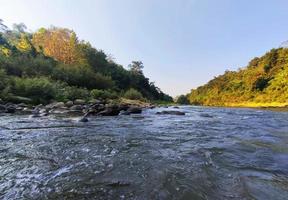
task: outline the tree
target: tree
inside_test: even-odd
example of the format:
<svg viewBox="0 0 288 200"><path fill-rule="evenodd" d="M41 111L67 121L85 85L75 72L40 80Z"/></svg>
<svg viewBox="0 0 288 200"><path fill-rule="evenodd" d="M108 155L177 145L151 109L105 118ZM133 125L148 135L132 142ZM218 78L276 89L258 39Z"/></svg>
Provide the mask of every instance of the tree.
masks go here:
<svg viewBox="0 0 288 200"><path fill-rule="evenodd" d="M5 31L7 28L8 27L4 24L2 19L0 19L0 32Z"/></svg>
<svg viewBox="0 0 288 200"><path fill-rule="evenodd" d="M186 95L181 95L177 98L176 103L179 104L186 105L190 104L190 103Z"/></svg>
<svg viewBox="0 0 288 200"><path fill-rule="evenodd" d="M143 70L144 66L142 61L132 61L132 63L128 66L131 72L138 74L143 74Z"/></svg>
<svg viewBox="0 0 288 200"><path fill-rule="evenodd" d="M23 23L16 24L16 23L12 25L14 31L21 33L25 33L25 32L27 28L27 26Z"/></svg>

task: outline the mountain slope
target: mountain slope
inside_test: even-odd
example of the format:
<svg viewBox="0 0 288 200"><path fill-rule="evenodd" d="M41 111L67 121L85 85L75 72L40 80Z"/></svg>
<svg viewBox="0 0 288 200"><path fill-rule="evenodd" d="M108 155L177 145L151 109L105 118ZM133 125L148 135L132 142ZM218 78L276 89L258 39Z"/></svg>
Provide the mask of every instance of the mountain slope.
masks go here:
<svg viewBox="0 0 288 200"><path fill-rule="evenodd" d="M195 89L192 89L190 94L188 95L189 101L193 104L215 106L281 106L288 105L288 48L280 48L278 49L273 49L260 58L256 57L249 62L248 66L235 72L236 71L227 71L223 74L213 79L206 84Z"/></svg>

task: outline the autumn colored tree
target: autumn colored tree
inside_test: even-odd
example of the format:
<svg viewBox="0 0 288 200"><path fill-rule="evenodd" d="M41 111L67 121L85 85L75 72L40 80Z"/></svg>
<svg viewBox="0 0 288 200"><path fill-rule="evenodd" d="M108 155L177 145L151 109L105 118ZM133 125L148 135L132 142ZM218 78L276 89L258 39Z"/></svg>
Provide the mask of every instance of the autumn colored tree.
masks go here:
<svg viewBox="0 0 288 200"><path fill-rule="evenodd" d="M52 57L57 60L66 64L77 64L81 63L81 64L85 63L85 59L81 53L80 49L79 48L79 42L77 37L74 31L68 29L52 27L53 28L47 29L41 28L34 34L33 35L32 42L35 47L36 47L37 51L42 52L47 56Z"/></svg>

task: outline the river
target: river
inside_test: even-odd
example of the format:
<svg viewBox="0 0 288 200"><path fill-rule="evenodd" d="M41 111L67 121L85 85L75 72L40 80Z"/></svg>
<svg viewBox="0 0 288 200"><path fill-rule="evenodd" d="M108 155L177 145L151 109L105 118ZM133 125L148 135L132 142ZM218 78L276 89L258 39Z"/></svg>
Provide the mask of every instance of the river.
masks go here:
<svg viewBox="0 0 288 200"><path fill-rule="evenodd" d="M0 199L10 200L15 199L76 199L160 199L215 200L236 199L283 200L288 199L288 112L238 108L215 108L184 106L179 109L173 108L158 108L150 110L145 110L142 114L126 116L108 117L90 117L87 123L78 122L75 117L51 116L32 119L25 115L0 115ZM158 115L154 113L163 110L177 110L186 112L186 116Z"/></svg>

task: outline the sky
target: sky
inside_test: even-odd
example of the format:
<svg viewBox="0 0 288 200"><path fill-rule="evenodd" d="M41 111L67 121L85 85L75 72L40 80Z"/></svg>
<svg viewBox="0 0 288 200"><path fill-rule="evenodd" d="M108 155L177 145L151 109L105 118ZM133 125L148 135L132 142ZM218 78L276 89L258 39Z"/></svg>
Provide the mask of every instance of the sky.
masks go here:
<svg viewBox="0 0 288 200"><path fill-rule="evenodd" d="M114 58L116 62L126 67L132 60L141 60L144 64L144 74L165 92L173 96L187 93L192 89L204 84L214 77L223 73L227 70L236 70L241 67L245 67L252 58L262 55L271 49L279 47L282 42L288 40L288 0L176 0L0 0L0 19L3 19L5 24L11 27L13 23L23 22L32 32L41 27L47 27L51 25L73 29L77 34L79 38L88 41L95 47L103 50Z"/></svg>

